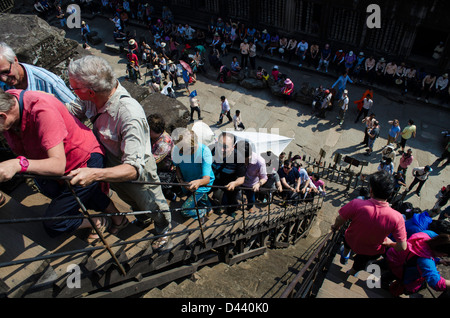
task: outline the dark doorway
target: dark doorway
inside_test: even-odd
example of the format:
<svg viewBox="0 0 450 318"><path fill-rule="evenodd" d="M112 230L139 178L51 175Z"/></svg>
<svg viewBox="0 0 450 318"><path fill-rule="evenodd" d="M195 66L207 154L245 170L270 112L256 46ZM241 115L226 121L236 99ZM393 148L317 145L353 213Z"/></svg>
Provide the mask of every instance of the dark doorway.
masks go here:
<svg viewBox="0 0 450 318"><path fill-rule="evenodd" d="M424 57L431 59L434 49L441 41L445 43L448 36L446 32L436 29L427 28L422 26L418 26L415 40L411 51L411 55L416 55Z"/></svg>

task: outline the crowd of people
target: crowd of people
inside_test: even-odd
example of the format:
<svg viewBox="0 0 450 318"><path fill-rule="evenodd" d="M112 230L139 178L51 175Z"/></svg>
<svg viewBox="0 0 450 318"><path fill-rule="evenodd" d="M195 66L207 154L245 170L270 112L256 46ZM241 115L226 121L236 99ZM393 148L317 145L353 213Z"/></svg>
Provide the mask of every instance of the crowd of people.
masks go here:
<svg viewBox="0 0 450 318"><path fill-rule="evenodd" d="M19 157L0 163L1 181L7 181L16 174L25 172L45 176L68 175L77 194L85 205L96 210L114 214L118 212L108 195L111 188L136 211L148 211L136 215L136 224L145 228L153 220L156 234L162 236L153 243L155 250L166 245L169 240L168 233L171 227L171 214L166 200L173 200L179 195L193 192L200 197L188 197L183 206L183 216L197 218L193 213L195 204L209 206L210 186L218 183L225 187L222 204L237 202L237 187L242 186L248 188L245 192L250 212L254 212L255 193L264 187L269 175L281 181L281 188L277 183L270 183L274 190L286 189L293 191L290 200L297 199L295 193L305 194L308 187L317 190L307 174L303 175L299 183L299 176L287 173L298 169L282 168L267 173L266 161L258 154L251 150L251 145L246 141L242 146L243 151L237 151L242 143L237 143L234 136L225 134L213 150L198 143L195 134L188 130L174 139L166 133L163 115L152 115L146 118L142 107L121 85L116 78L111 66L102 58L91 55L72 61L68 66L69 87L56 75L44 69L20 62L11 48L5 43L0 43L0 71L3 88L0 98L0 113L3 120L2 131L11 149ZM36 183L43 194L51 198L52 202L46 212L47 217L72 216L79 214L79 207L68 186L53 180L37 178ZM86 220L70 219L44 222L44 226L51 237L92 226ZM109 230L115 234L129 224L125 216L95 218L97 226L101 231ZM180 189L151 184L164 180L170 183L176 179L183 185ZM87 239L97 239L98 235L94 229ZM81 122L87 119L92 125L92 131ZM231 155L234 160L222 160ZM129 183L136 180L142 183ZM291 181L296 183L294 190ZM237 205L230 210L236 211Z"/></svg>
<svg viewBox="0 0 450 318"><path fill-rule="evenodd" d="M202 30L195 30L188 24L176 24L169 8L164 5L161 16L155 16L153 7L147 3L139 2L103 1L103 13L113 16L110 19L113 24L113 39L127 51L127 79L135 82L142 78L141 71L145 73L144 85L148 85L150 92L159 92L176 99L175 88L185 88L190 95L189 86L196 82L196 73L205 71L205 63L206 39ZM142 24L149 30L144 34L137 34L129 29L130 18ZM182 79L184 84L179 84ZM150 79L147 81L147 74Z"/></svg>
<svg viewBox="0 0 450 318"><path fill-rule="evenodd" d="M286 154L256 153L251 143L224 131L212 146L200 144L194 131L186 128L172 136L167 133L163 114L156 114L146 117L142 107L121 85L107 61L97 56L87 56L70 62L68 69L70 88L57 76L44 69L21 62L7 43L0 43L0 78L3 90L0 94L1 129L10 147L19 157L0 163L0 183L9 180L16 174L25 172L45 176L71 176L70 183L84 205L97 211L120 214L108 195L111 188L136 211L136 224L145 228L153 221L158 237L152 244L155 251L169 246L172 217L168 202L184 197L180 215L186 218L203 219L225 207L223 212L234 217L244 201L248 213L257 213L255 203L271 201L278 195L283 205L305 204L317 195L325 195L325 184L319 175L302 166L300 155L286 159ZM366 80L370 83L397 85L405 92L412 92L427 99L436 96L448 102L449 92L447 74L439 76L424 73L410 65L387 63L381 57L376 64L372 56L365 58L363 51L357 56L351 51L346 54L340 49L333 54L329 45L309 44L304 38L299 42L232 21L212 20L206 33L186 25L176 24L169 9L164 6L162 18L154 19L152 7L141 2L103 0L102 7L95 7L94 1L87 1L84 5L113 14L114 35L117 42L126 44L130 80L141 77L139 65L152 68L151 90L173 96L173 87L179 86L178 77L183 77L190 99L192 120L195 111L200 118L200 103L188 86L195 81L195 73L203 68L205 48L210 48L210 64L221 70L220 54L227 54L232 46L239 47L240 61L235 56L229 68L236 73L249 66L256 70L255 58L259 49L260 54L278 55L288 61L298 57L300 67L307 65L326 72L332 67L341 75L332 87L339 97L339 118L341 125L349 105L346 82ZM418 196L432 169L429 165L412 168L413 181L406 187L406 172L413 160L412 149L405 150L408 140L415 137L416 128L411 118L402 130L399 119L388 121L388 143L382 150L382 159L376 173L369 177L369 198L355 199L341 208L332 229L337 230L349 220L340 259L345 264L353 251L356 260L350 273L355 274L369 262L384 254L395 277L407 291L415 292L426 282L437 290L446 290L450 284L435 269L438 257L449 256L449 235L438 235L426 229L415 233L407 233L408 219L390 207L389 203L402 186L409 192L417 185ZM68 185L44 178L35 178L38 188L53 201L45 212L48 217L79 215L79 207ZM361 121L365 126L363 145L368 147L366 154L371 156L381 125L373 112L373 93L367 92L357 104L359 111L354 123ZM93 226L81 217L46 221L44 226L50 237ZM94 218L97 229L115 234L129 225L128 217L122 216ZM219 123L226 117L237 129L245 129L238 110L233 118L226 97L222 96ZM127 30L129 17L147 23L152 39L138 38ZM448 202L450 185L441 192L432 212L442 218L448 218L448 208L442 210ZM271 74L276 81L281 80L284 92L293 92L293 82L281 76L275 66ZM322 98L317 109L320 116L331 102L331 90L321 88ZM410 263L421 270L401 269L398 264L410 258L408 251L419 256ZM159 181L170 183L177 181L179 186L158 186ZM88 240L98 239L97 231L90 230ZM401 156L395 173L397 146ZM269 75L265 70L257 69L262 79ZM83 120L90 120L92 131L83 124ZM420 254L411 249L420 246ZM178 50L180 43L184 48L182 52ZM239 189L244 189L245 200Z"/></svg>
<svg viewBox="0 0 450 318"><path fill-rule="evenodd" d="M294 38L289 38L274 31L270 32L266 29L261 31L251 26L247 26L237 21L223 21L221 17L216 20L212 19L208 26L207 35L208 39L212 39L210 46L210 64L219 69L221 65L220 56L227 55L233 47L238 50L240 58L236 57L229 67L236 72L248 67L256 71L256 58L268 54L274 57L278 56L282 60L289 62L296 60L300 68L305 66L326 72L332 70L339 75L346 73L347 81L359 83L363 82L371 86L376 85L387 87L397 87L402 94L411 94L420 100L427 102L432 98L437 98L440 103L450 103L450 86L448 82L448 73L436 74L426 71L424 67L394 59L390 60L361 52L357 53L351 50L347 52L340 47L334 49L327 43L308 42L305 38L298 39ZM341 97L343 88L336 93L337 98Z"/></svg>

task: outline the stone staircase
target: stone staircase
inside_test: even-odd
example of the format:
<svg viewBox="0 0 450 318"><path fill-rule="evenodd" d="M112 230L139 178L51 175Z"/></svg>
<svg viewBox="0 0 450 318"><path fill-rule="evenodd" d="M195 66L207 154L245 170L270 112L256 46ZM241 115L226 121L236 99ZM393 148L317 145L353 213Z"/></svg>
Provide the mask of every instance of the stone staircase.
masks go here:
<svg viewBox="0 0 450 318"><path fill-rule="evenodd" d="M0 267L0 293L12 298L23 297L31 286L34 290L52 284L57 288L62 289L66 287L66 279L68 275L68 266L73 264L87 270L94 270L100 280L111 264L111 256L99 241L90 244L85 241L86 230L77 231L74 236L69 234L55 238L51 238L46 234L41 221L32 222L25 222L1 224L0 239L0 263L6 262L12 265ZM5 194L6 200L5 204L0 207L0 220L32 219L38 217L43 217L50 199L35 191L25 183L22 183L9 194ZM137 259L149 250L150 240L126 245L116 246L112 248L121 263L131 267ZM123 236L136 239L151 235L149 231L144 231L132 224L124 232L119 233L120 237L106 233L105 238L110 245L122 241ZM95 248L89 252L57 257L48 259L43 259L47 256L77 250L83 250L89 248ZM114 194L112 198L119 210L124 211L130 211L129 207ZM26 258L31 261L24 263L18 263Z"/></svg>
<svg viewBox="0 0 450 318"><path fill-rule="evenodd" d="M360 271L358 274L358 278L345 273L353 266L353 260L350 258L348 264L342 265L339 260L341 255L336 254L329 268L325 279L316 297L317 298L395 298L387 290L377 287L376 287L380 280L375 275L375 273L370 273L366 271ZM440 294L427 288L415 294L407 296L402 294L399 298L436 298Z"/></svg>

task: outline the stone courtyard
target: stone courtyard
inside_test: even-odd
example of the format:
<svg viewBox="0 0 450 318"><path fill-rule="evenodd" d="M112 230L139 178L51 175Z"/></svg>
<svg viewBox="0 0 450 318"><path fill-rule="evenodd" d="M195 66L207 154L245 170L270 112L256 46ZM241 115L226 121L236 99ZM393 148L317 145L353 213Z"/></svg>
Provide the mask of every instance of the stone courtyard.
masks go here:
<svg viewBox="0 0 450 318"><path fill-rule="evenodd" d="M250 129L264 129L293 139L284 152L319 159L320 149L324 150L326 154L323 159L327 164L332 162L336 153L368 161L368 166L363 169L364 175L375 171L381 158L380 151L387 141L388 121L398 117L403 128L409 118L414 119L417 127L417 137L406 145L413 149L414 160L412 167L431 165L440 156L442 149L440 132L448 128L449 110L446 106L418 102L412 97L401 97L396 90L388 88L374 89L374 106L373 110L381 124L381 133L375 144L374 151L371 157L364 156L364 147L360 146L364 133L364 127L362 123L355 124L356 108L352 101L360 99L366 87L362 85L349 84L350 107L343 125L338 125L336 109L328 113L326 119L319 119L311 116L311 105L292 101L286 105L281 98L273 95L269 88L255 89L248 89L237 83L219 83L216 79L217 73L210 67L206 74L198 74L196 83L189 88L197 91L201 106L203 121L213 129L233 129L232 122L216 126L220 110L220 96L226 96L231 106L232 113L239 108L245 126ZM307 239L297 246L292 246L284 250L271 250L264 255L223 270L239 277L234 281L229 281L229 284L237 284L242 277L238 272L242 270L249 274L251 269L256 276L261 269L271 274L266 281L260 279L259 283L252 282L249 290L230 289L223 286L212 295L210 288L200 289L195 297L220 297L276 297L293 276L292 269L298 269L303 262L304 256L311 252L309 247L313 245L328 232L338 210L349 198L339 186L330 185L330 195ZM88 53L101 56L108 60L114 68L120 81L125 79L126 60L124 54L113 53L105 47L105 43L113 44L112 32L113 24L103 16L86 18L91 30L96 30L103 42L92 46ZM299 89L303 83L308 83L310 88L320 85L330 87L338 77L333 72L327 74L306 69L301 69L294 63L288 64L280 60L265 58L257 60L257 64L269 70L276 64L280 66L280 71L288 75ZM435 196L441 187L447 185L450 173L448 168L433 165L433 173L423 188L421 198L412 193L405 197L407 201L424 210L432 207L436 200ZM185 89L176 89L177 100L189 109L189 99ZM80 42L79 29L66 29L66 36ZM233 52L221 61L229 66ZM154 107L163 112L165 100L161 98L161 104ZM145 34L146 30L131 26L139 34ZM161 295L167 297L183 297L176 294ZM407 185L412 181L412 175L407 175ZM399 155L396 156L395 169L398 165ZM144 76L146 70L142 68L143 79L150 79ZM140 86L146 87L144 81L139 81ZM358 173L361 168L350 168ZM197 279L202 280L202 274L198 274ZM348 164L342 163L343 167L347 168ZM204 279L212 273L204 274ZM216 279L222 275L218 272ZM204 286L211 287L207 282Z"/></svg>

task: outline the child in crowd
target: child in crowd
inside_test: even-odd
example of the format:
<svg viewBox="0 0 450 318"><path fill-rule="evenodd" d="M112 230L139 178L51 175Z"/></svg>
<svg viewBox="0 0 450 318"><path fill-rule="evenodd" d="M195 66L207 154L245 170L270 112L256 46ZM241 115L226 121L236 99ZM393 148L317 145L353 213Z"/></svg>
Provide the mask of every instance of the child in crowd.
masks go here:
<svg viewBox="0 0 450 318"><path fill-rule="evenodd" d="M325 190L325 186L324 181L320 179L320 177L318 173L315 173L311 175L311 180L315 187L316 187L315 192L317 193L321 193L324 197L326 193Z"/></svg>
<svg viewBox="0 0 450 318"><path fill-rule="evenodd" d="M281 74L278 69L278 67L279 66L275 65L272 70L272 75L276 83L277 82L280 80L280 76Z"/></svg>

